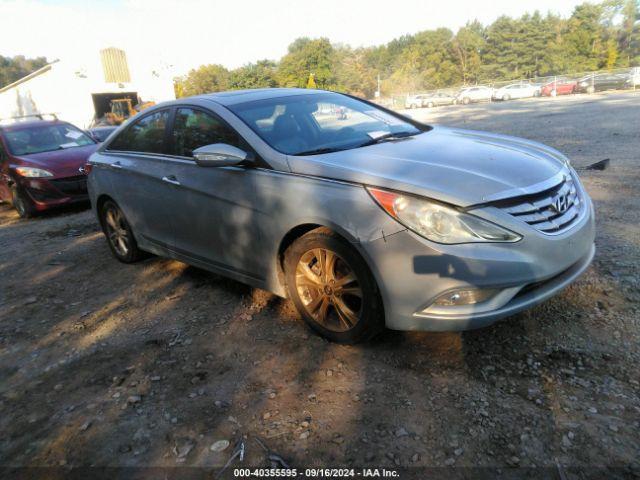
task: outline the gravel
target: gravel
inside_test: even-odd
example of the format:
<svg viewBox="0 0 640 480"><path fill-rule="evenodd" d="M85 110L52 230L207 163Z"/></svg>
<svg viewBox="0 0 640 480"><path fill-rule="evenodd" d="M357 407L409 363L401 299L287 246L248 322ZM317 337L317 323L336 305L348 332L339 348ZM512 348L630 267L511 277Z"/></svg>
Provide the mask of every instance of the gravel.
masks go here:
<svg viewBox="0 0 640 480"><path fill-rule="evenodd" d="M460 333L388 332L366 345L348 346L334 345L308 332L287 300L170 260L152 258L131 266L114 261L90 211L79 209L50 213L25 222L6 205L0 206L0 432L0 465L26 465L193 466L221 467L233 451L212 449L220 439L246 438L245 466L269 466L263 449L250 438L260 437L293 467L318 466L476 466L502 468L548 467L555 473L574 468L613 466L638 470L640 431L640 308L640 203L639 126L640 96L640 92L545 99L412 111L429 121L523 136L548 143L568 154L576 168L610 157L612 166L603 171L580 171L597 211L597 255L592 267L568 290L538 307L483 330Z"/></svg>

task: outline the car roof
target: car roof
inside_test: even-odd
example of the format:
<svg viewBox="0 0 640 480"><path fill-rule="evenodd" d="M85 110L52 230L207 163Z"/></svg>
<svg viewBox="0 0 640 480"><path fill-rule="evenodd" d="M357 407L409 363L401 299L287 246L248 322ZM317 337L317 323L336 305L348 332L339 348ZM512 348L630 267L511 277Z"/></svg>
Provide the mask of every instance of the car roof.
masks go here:
<svg viewBox="0 0 640 480"><path fill-rule="evenodd" d="M225 106L260 100L298 95L308 95L322 93L335 93L323 90L313 89L289 88L264 88L262 89L252 89L228 91L199 95L192 98L211 100Z"/></svg>
<svg viewBox="0 0 640 480"><path fill-rule="evenodd" d="M68 122L57 120L29 120L25 121L18 121L13 123L5 124L0 124L0 130L9 131L15 131L24 129L28 129L34 127L48 125L61 125L68 124Z"/></svg>

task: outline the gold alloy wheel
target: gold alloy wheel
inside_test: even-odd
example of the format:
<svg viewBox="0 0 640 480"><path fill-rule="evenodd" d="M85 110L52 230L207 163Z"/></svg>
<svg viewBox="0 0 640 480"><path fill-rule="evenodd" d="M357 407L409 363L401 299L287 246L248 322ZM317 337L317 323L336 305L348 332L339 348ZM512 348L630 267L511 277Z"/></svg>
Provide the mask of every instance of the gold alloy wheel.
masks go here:
<svg viewBox="0 0 640 480"><path fill-rule="evenodd" d="M334 252L321 248L315 248L304 253L300 259L296 268L296 286L298 294L307 312L323 327L336 332L343 332L351 329L359 322L362 311L362 291L358 280L353 270L348 263Z"/></svg>
<svg viewBox="0 0 640 480"><path fill-rule="evenodd" d="M107 235L112 245L119 255L124 257L128 254L130 241L127 229L126 230L124 218L120 210L114 207L109 207L105 216Z"/></svg>

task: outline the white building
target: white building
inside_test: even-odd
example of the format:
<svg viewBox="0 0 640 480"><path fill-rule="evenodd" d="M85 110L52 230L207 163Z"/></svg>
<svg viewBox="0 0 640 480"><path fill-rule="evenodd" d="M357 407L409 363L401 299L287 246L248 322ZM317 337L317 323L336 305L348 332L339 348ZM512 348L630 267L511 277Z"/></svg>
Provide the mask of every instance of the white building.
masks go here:
<svg viewBox="0 0 640 480"><path fill-rule="evenodd" d="M18 117L26 115L54 113L62 120L68 121L81 128L87 128L94 119L102 117L110 108L111 99L131 98L133 105L144 102L158 102L175 99L172 75L168 68L160 68L148 71L134 68L129 69L124 51L112 48L101 51L93 60L81 62L65 60L55 61L11 84L0 88L0 118Z"/></svg>

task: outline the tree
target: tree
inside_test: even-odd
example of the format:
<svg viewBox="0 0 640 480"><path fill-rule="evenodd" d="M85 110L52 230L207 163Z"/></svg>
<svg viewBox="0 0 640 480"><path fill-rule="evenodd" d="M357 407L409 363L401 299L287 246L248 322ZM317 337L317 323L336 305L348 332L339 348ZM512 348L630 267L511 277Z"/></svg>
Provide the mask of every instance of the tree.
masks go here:
<svg viewBox="0 0 640 480"><path fill-rule="evenodd" d="M31 59L28 59L21 55L10 57L5 57L0 55L0 88L14 82L47 65L47 61L45 57L39 57Z"/></svg>
<svg viewBox="0 0 640 480"><path fill-rule="evenodd" d="M471 84L478 83L480 79L482 61L481 56L486 44L484 27L476 20L467 24L459 29L452 42L453 50L455 54L456 63L463 84Z"/></svg>
<svg viewBox="0 0 640 480"><path fill-rule="evenodd" d="M486 27L477 21L469 22L455 33L445 28L423 31L399 37L383 45L355 49L347 45L333 44L326 38L298 38L289 45L287 53L279 62L263 60L245 65L229 72L220 65L207 65L191 71L185 76L176 80L176 95L181 96L227 89L274 87L320 88L347 92L370 99L376 90L378 74L382 79L382 94L388 95L496 81L513 80L629 66L640 66L640 0L604 0L600 3L584 3L576 6L570 17L564 18L550 13L543 15L537 11L514 18L502 16Z"/></svg>
<svg viewBox="0 0 640 480"><path fill-rule="evenodd" d="M308 89L316 89L317 87L314 77L314 74L310 72L306 87Z"/></svg>
<svg viewBox="0 0 640 480"><path fill-rule="evenodd" d="M273 88L278 86L277 75L277 66L275 62L268 60L261 60L254 64L249 64L231 71L229 77L229 89Z"/></svg>
<svg viewBox="0 0 640 480"><path fill-rule="evenodd" d="M175 88L177 96L189 96L226 90L229 88L229 73L227 69L220 65L211 64L213 65L204 65L196 69L193 69L185 76L175 80L176 87Z"/></svg>
<svg viewBox="0 0 640 480"><path fill-rule="evenodd" d="M297 39L289 46L287 54L281 59L278 70L279 84L284 87L294 87L305 88L310 73L314 74L315 83L321 88L331 89L336 87L333 69L335 62L335 51L328 38L310 39L305 37Z"/></svg>

